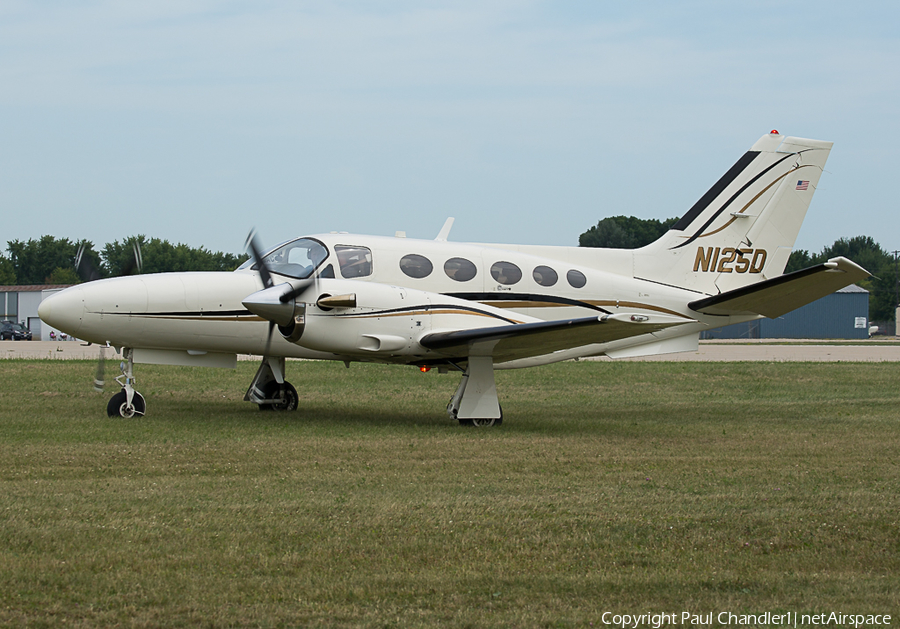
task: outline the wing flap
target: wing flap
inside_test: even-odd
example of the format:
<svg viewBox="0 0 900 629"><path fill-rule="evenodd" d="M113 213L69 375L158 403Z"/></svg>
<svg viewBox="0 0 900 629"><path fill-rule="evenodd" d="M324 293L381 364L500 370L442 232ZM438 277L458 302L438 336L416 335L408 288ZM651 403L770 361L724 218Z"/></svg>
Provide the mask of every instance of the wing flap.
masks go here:
<svg viewBox="0 0 900 629"><path fill-rule="evenodd" d="M770 318L775 318L869 277L870 273L855 263L843 257L833 258L822 264L784 275L749 286L692 302L687 305L694 311L711 315L760 315Z"/></svg>
<svg viewBox="0 0 900 629"><path fill-rule="evenodd" d="M465 357L477 352L489 352L496 362L500 362L543 355L564 349L599 343L603 343L654 332L678 325L693 322L693 319L661 315L620 314L595 317L507 325L494 327L431 333L424 336L418 341L421 345L446 357Z"/></svg>

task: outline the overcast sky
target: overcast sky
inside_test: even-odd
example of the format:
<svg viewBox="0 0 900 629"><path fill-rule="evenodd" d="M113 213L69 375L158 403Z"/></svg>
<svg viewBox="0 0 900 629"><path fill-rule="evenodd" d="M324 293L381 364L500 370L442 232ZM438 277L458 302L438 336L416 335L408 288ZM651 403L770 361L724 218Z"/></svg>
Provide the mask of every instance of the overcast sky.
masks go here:
<svg viewBox="0 0 900 629"><path fill-rule="evenodd" d="M596 1L310 2L285 1L23 2L0 0L0 242L49 234L102 244L137 234L239 253L252 226L268 246L294 236L334 230L433 238L448 215L457 218L450 240L576 245L579 234L606 216L622 214L648 218L679 217L762 135L770 131L836 142L796 246L817 251L841 236L872 235L886 250L900 249L896 198L900 48L900 4L893 2L673 2L609 3Z"/></svg>

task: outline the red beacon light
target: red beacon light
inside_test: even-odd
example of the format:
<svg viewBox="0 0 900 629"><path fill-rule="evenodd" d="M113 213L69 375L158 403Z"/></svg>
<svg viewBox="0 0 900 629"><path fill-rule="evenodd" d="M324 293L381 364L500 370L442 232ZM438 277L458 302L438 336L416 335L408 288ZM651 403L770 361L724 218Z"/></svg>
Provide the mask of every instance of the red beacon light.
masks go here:
<svg viewBox="0 0 900 629"><path fill-rule="evenodd" d="M422 366L419 367L420 372L425 373L429 372L431 369L431 367L422 365L424 366Z"/></svg>
<svg viewBox="0 0 900 629"><path fill-rule="evenodd" d="M770 131L771 136L772 135L779 135L779 132L776 130L774 129Z"/></svg>

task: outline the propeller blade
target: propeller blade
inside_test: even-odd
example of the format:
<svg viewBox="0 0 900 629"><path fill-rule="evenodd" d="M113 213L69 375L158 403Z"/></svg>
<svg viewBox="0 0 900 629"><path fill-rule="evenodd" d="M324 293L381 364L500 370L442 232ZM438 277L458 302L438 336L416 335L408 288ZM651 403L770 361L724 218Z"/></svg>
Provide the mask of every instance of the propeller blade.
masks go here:
<svg viewBox="0 0 900 629"><path fill-rule="evenodd" d="M101 345L96 374L93 387L95 391L102 392L105 386L104 374L105 370L105 346Z"/></svg>
<svg viewBox="0 0 900 629"><path fill-rule="evenodd" d="M283 326L289 326L293 319L295 307L293 301L285 302L280 299L282 291L291 285L285 283L258 291L245 298L242 303L249 311L265 319Z"/></svg>
<svg viewBox="0 0 900 629"><path fill-rule="evenodd" d="M274 286L274 281L262 255L255 230L250 230L245 246L250 252L265 288L255 295L265 294L267 290ZM264 314L256 313L270 320L269 321L265 350L263 356L266 357L270 355L272 337L276 323L270 310L272 303L270 295L264 295L261 305L261 312ZM247 306L248 301L243 304L254 313L256 309ZM252 307L254 295L247 299ZM276 318L283 314L279 307ZM280 300L280 304L289 300Z"/></svg>
<svg viewBox="0 0 900 629"><path fill-rule="evenodd" d="M288 303L303 293L312 285L317 283L314 279L310 278L302 281L290 290L286 292L279 297L279 301L282 303Z"/></svg>
<svg viewBox="0 0 900 629"><path fill-rule="evenodd" d="M266 288L273 286L274 282L262 256L259 248L255 230L251 230L247 238L246 247L249 249L261 278Z"/></svg>
<svg viewBox="0 0 900 629"><path fill-rule="evenodd" d="M133 250L135 261L135 265L138 273L140 274L142 271L142 255L139 243L136 239L133 244Z"/></svg>
<svg viewBox="0 0 900 629"><path fill-rule="evenodd" d="M99 270L95 267L89 256L85 256L86 246L82 241L77 251L75 259L75 269L76 273L83 282L93 281L100 278Z"/></svg>
<svg viewBox="0 0 900 629"><path fill-rule="evenodd" d="M119 274L121 276L131 275L136 270L139 275L142 271L142 256L140 246L136 239L133 243L133 258L124 266Z"/></svg>
<svg viewBox="0 0 900 629"><path fill-rule="evenodd" d="M269 356L270 354L271 344L274 328L276 324L273 320L269 322L268 331L266 344L265 351L263 356Z"/></svg>

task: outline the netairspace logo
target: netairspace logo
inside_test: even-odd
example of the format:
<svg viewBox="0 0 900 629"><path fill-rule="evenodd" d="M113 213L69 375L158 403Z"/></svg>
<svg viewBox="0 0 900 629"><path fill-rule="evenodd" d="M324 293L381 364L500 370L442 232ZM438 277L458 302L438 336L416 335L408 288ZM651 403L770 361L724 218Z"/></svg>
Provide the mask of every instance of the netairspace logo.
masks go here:
<svg viewBox="0 0 900 629"><path fill-rule="evenodd" d="M796 612L747 614L724 611L720 612L696 613L691 612L669 613L617 614L610 612L603 613L601 618L602 624L623 629L637 629L643 627L658 629L668 625L713 626L755 626L814 627L853 627L857 629L864 627L890 627L892 616L883 614L848 614L837 612L825 612L814 614L804 614Z"/></svg>

